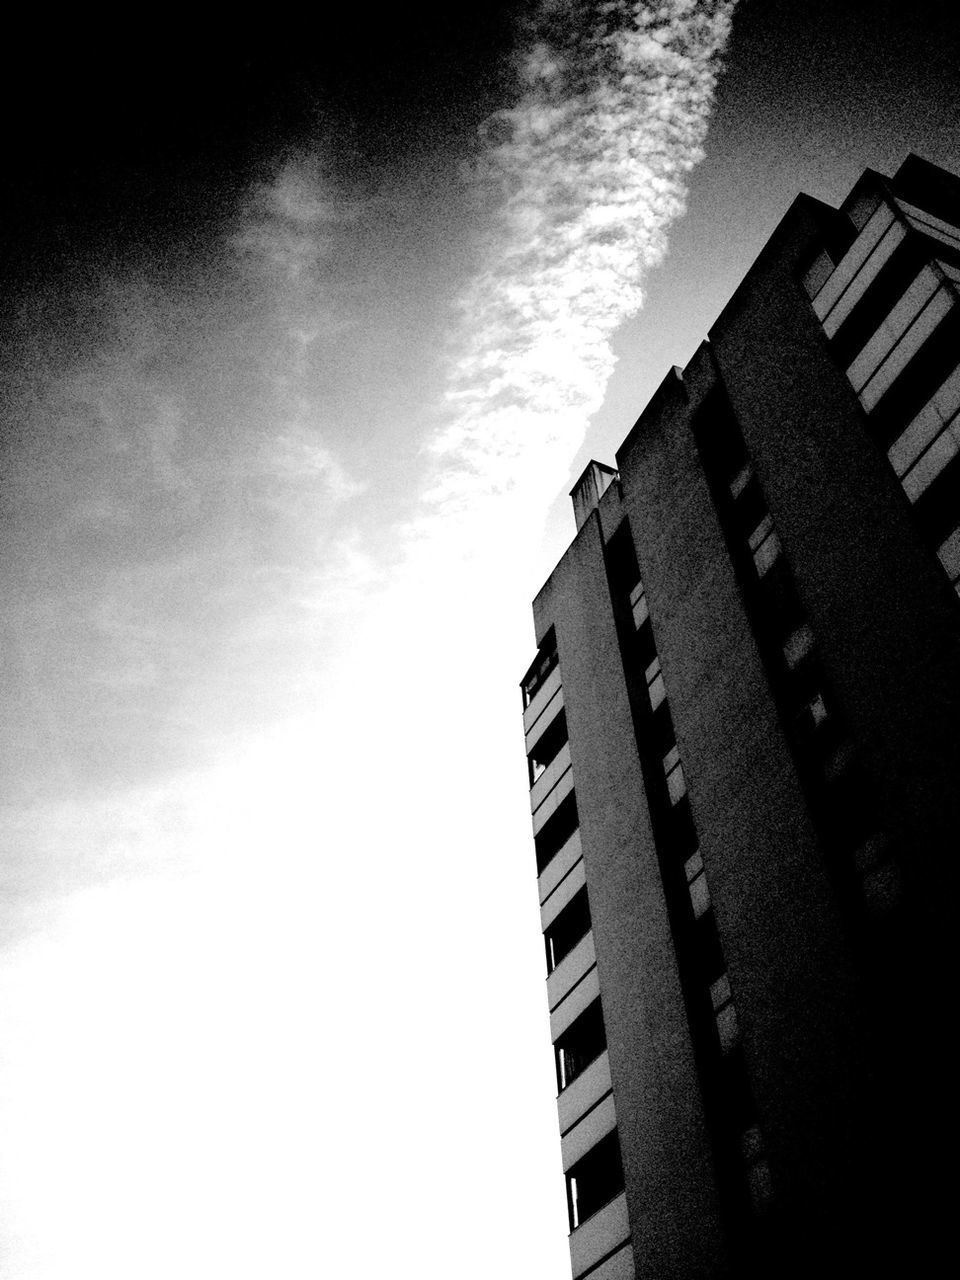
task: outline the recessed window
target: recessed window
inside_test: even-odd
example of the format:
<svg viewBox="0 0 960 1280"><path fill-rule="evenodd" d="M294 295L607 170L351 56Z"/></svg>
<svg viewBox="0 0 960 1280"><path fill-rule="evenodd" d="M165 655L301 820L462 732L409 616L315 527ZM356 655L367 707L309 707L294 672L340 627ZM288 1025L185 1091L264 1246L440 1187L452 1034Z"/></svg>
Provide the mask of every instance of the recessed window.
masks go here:
<svg viewBox="0 0 960 1280"><path fill-rule="evenodd" d="M901 433L888 448L888 457L898 477L903 477L944 430L952 430L955 436L958 429L957 415L960 410L960 366L957 366Z"/></svg>
<svg viewBox="0 0 960 1280"><path fill-rule="evenodd" d="M575 1229L624 1190L624 1178L618 1136L615 1128L602 1139L567 1172L568 1209L571 1231Z"/></svg>
<svg viewBox="0 0 960 1280"><path fill-rule="evenodd" d="M666 696L665 686L662 675L659 657L656 657L646 669L645 675L647 686L648 695L652 709L656 709L664 700Z"/></svg>
<svg viewBox="0 0 960 1280"><path fill-rule="evenodd" d="M710 986L710 994L718 1037L722 1052L727 1053L732 1049L739 1039L739 1029L736 1012L733 1002L728 974L724 973Z"/></svg>
<svg viewBox="0 0 960 1280"><path fill-rule="evenodd" d="M861 887L865 903L871 915L880 919L894 909L900 900L901 884L898 868L893 861L889 860L867 872L862 878Z"/></svg>
<svg viewBox="0 0 960 1280"><path fill-rule="evenodd" d="M542 872L552 859L568 841L578 827L578 813L574 793L572 790L560 803L555 811L534 837L538 874Z"/></svg>
<svg viewBox="0 0 960 1280"><path fill-rule="evenodd" d="M554 1043L558 1085L558 1093L562 1091L588 1067L606 1049L607 1045L600 998L598 996L570 1025Z"/></svg>
<svg viewBox="0 0 960 1280"><path fill-rule="evenodd" d="M544 933L548 975L552 972L586 935L590 929L590 913L586 886L583 886L557 915Z"/></svg>
<svg viewBox="0 0 960 1280"><path fill-rule="evenodd" d="M663 759L663 766L671 804L676 806L686 793L686 786L684 774L680 761L678 747L674 746Z"/></svg>
<svg viewBox="0 0 960 1280"><path fill-rule="evenodd" d="M821 251L803 276L803 285L809 297L813 299L829 278L834 269L834 264L827 251Z"/></svg>
<svg viewBox="0 0 960 1280"><path fill-rule="evenodd" d="M915 502L920 496L941 473L960 453L960 421L955 420L938 435L931 442L901 478L901 483L906 495L911 502Z"/></svg>
<svg viewBox="0 0 960 1280"><path fill-rule="evenodd" d="M541 735L528 755L528 768L529 780L531 787L557 756L568 741L568 732L565 711L561 710L554 718Z"/></svg>
<svg viewBox="0 0 960 1280"><path fill-rule="evenodd" d="M750 535L748 541L758 576L763 577L773 565L780 554L781 548L778 536L773 526L772 518L768 512Z"/></svg>
<svg viewBox="0 0 960 1280"><path fill-rule="evenodd" d="M743 492L753 476L753 469L751 464L747 463L736 475L729 485L729 489L732 497L736 498Z"/></svg>
<svg viewBox="0 0 960 1280"><path fill-rule="evenodd" d="M843 777L846 774L853 762L855 754L855 748L853 742L848 739L838 744L823 761L823 770L824 776L829 782Z"/></svg>
<svg viewBox="0 0 960 1280"><path fill-rule="evenodd" d="M754 1209L758 1211L763 1209L772 1197L772 1181L769 1163L766 1157L762 1133L757 1125L752 1125L742 1133L740 1142L741 1154L744 1164L750 1198Z"/></svg>
<svg viewBox="0 0 960 1280"><path fill-rule="evenodd" d="M544 640L533 663L521 683L524 709L528 707L558 663L558 658L555 634L552 627Z"/></svg>
<svg viewBox="0 0 960 1280"><path fill-rule="evenodd" d="M639 581L630 594L629 598L634 625L638 629L647 621L649 614L643 583Z"/></svg>
<svg viewBox="0 0 960 1280"><path fill-rule="evenodd" d="M797 714L796 721L798 731L802 733L807 740L828 722L829 714L823 695L819 691L812 694L808 691L804 696L804 700L800 710Z"/></svg>
<svg viewBox="0 0 960 1280"><path fill-rule="evenodd" d="M811 652L814 642L813 634L809 626L804 625L792 631L782 647L787 665L790 669L796 668L805 657Z"/></svg>
<svg viewBox="0 0 960 1280"><path fill-rule="evenodd" d="M960 591L960 528L958 528L939 546L937 554L953 585Z"/></svg>
<svg viewBox="0 0 960 1280"><path fill-rule="evenodd" d="M817 693L809 703L807 709L814 726L822 724L827 718L827 711L822 694Z"/></svg>
<svg viewBox="0 0 960 1280"><path fill-rule="evenodd" d="M685 872L689 895L696 920L704 915L711 905L710 896L701 855L698 850L685 862Z"/></svg>

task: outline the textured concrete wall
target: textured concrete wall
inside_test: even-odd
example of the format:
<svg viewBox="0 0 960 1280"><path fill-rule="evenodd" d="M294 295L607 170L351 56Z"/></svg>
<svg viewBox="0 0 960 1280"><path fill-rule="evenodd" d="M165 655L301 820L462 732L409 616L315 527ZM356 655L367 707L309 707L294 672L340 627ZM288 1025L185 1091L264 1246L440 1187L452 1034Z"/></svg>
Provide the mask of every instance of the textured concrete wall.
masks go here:
<svg viewBox="0 0 960 1280"><path fill-rule="evenodd" d="M944 871L953 879L956 863L945 869L940 849L955 843L960 817L960 607L935 556L920 537L900 485L883 453L868 436L867 421L841 369L835 364L803 289L792 276L801 236L754 272L741 306L725 311L711 333L714 355L742 429L845 718L877 783L877 803L888 823L901 830L912 851L904 869L935 930L952 930L953 895L944 893Z"/></svg>
<svg viewBox="0 0 960 1280"><path fill-rule="evenodd" d="M898 914L886 930L867 940L858 958L862 984L850 1006L850 1018L866 1028L872 1061L862 1075L859 1109L861 1174L857 1186L870 1185L876 1194L861 1207L881 1252L899 1250L911 1267L920 1266L923 1247L933 1250L951 1210L939 1167L957 1133L947 1010L955 999L952 976L957 867L954 856L960 820L960 606L931 548L924 545L901 487L883 453L869 437L867 420L828 347L794 271L804 234L782 238L778 253L760 261L711 333L714 356L755 465L842 715L866 773L878 823L897 838L902 896Z"/></svg>
<svg viewBox="0 0 960 1280"><path fill-rule="evenodd" d="M625 507L630 518L711 895L741 1028L748 1070L770 1156L776 1200L813 1234L835 1235L828 1221L854 1167L855 1136L847 1116L857 1093L859 1050L849 1019L855 981L833 891L749 623L690 428L690 417L715 380L704 348L688 369L686 387L677 383L651 407L619 455Z"/></svg>

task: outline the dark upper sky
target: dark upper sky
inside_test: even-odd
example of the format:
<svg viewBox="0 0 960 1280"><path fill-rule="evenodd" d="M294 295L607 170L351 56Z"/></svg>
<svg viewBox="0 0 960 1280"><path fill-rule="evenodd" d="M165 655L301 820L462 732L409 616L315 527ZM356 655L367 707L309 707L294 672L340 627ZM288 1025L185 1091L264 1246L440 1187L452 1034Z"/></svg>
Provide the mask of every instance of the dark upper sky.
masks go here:
<svg viewBox="0 0 960 1280"><path fill-rule="evenodd" d="M290 30L290 24L226 31L185 19L142 28L114 21L75 19L52 34L36 19L33 33L8 49L1 90L5 122L5 224L7 269L19 273L61 262L100 233L128 244L139 237L202 229L244 181L252 162L328 130L337 135L339 161L357 182L372 181L379 166L413 161L425 151L461 142L486 115L516 94L510 55L534 6L529 0L474 9L445 5L358 4L353 13L321 11ZM893 2L744 0L738 11L717 109L736 118L737 136L712 141L732 171L763 162L801 168L824 150L876 151L876 142L906 132L920 149L940 151L957 127L958 22L953 4L929 0L907 5Z"/></svg>
<svg viewBox="0 0 960 1280"><path fill-rule="evenodd" d="M132 239L164 224L186 227L211 217L210 205L235 190L256 158L314 140L318 131L336 131L344 167L365 176L370 168L441 144L446 135L474 127L503 97L516 31L529 4L485 4L482 14L452 6L355 5L353 14L316 15L281 31L264 30L260 23L225 33L187 21L149 30L131 30L118 22L85 21L8 53L1 91L7 123L5 221L15 237L28 241L54 227L84 238L101 229ZM57 246L57 255L77 248Z"/></svg>

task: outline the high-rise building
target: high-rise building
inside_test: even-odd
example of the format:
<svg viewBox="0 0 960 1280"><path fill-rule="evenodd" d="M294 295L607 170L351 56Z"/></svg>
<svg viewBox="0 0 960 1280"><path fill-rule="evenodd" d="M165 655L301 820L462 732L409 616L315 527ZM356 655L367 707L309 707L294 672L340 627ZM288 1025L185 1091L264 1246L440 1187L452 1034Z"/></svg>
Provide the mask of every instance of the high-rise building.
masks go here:
<svg viewBox="0 0 960 1280"><path fill-rule="evenodd" d="M572 493L578 533L533 603L538 655L521 683L573 1274L591 1279L925 1275L951 1254L956 1101L952 1051L960 789L960 179L911 155L892 179L867 170L838 210L802 194L793 204L685 370L671 370L617 452L617 469L591 462Z"/></svg>

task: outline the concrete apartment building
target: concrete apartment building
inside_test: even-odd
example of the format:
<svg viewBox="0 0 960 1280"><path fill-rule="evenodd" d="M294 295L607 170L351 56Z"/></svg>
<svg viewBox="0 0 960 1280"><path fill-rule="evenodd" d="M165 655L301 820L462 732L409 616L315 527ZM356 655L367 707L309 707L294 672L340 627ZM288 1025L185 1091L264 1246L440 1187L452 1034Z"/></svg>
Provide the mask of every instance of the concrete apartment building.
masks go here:
<svg viewBox="0 0 960 1280"><path fill-rule="evenodd" d="M612 1280L747 1276L927 1274L948 1244L956 1107L951 1054L960 787L960 180L911 155L892 179L867 170L839 209L798 196L686 369L672 368L617 453L617 469L591 462L572 493L578 533L534 602L537 655L521 685L574 1278Z"/></svg>

